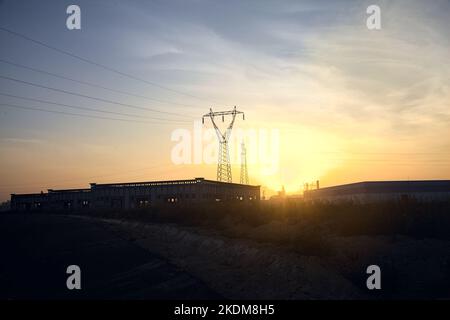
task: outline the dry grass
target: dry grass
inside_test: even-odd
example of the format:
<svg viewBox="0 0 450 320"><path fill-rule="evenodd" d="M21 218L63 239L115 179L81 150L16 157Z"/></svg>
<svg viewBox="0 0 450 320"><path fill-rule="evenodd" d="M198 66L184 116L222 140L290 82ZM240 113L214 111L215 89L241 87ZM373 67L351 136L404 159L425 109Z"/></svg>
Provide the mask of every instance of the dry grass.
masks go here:
<svg viewBox="0 0 450 320"><path fill-rule="evenodd" d="M413 238L420 239L425 238L450 239L450 202L422 203L409 202L405 203L396 202L373 204L362 204L348 203L334 204L297 202L269 203L222 203L190 205L181 205L157 207L124 211L98 211L92 214L104 217L120 219L131 219L145 222L162 223L174 223L189 226L203 227L211 230L215 230L226 236L236 238L245 238L257 241L280 245L305 255L328 255L332 251L329 241L330 236L366 236L385 235L392 236L403 235Z"/></svg>

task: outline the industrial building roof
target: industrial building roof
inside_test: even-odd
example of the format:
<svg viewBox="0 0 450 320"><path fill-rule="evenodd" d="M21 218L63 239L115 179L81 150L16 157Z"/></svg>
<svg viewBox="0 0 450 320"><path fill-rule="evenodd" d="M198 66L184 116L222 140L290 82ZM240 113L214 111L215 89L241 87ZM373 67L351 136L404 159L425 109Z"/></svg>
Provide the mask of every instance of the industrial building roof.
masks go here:
<svg viewBox="0 0 450 320"><path fill-rule="evenodd" d="M134 187L157 186L184 185L200 183L204 183L220 185L228 185L236 187L258 188L260 186L250 185L246 185L234 183L221 182L212 180L208 180L203 178L195 178L193 179L178 180L156 181L137 182L115 183L108 183L104 184L90 183L91 188L74 189L59 189L61 190L48 189L48 193L54 194L57 193L79 193L90 192L92 188L115 188ZM13 196L28 196L26 197L34 196L34 197L47 195L47 193L40 192L42 193L18 194L10 194Z"/></svg>
<svg viewBox="0 0 450 320"><path fill-rule="evenodd" d="M208 183L224 185L240 186L251 187L258 187L260 186L245 185L241 184L224 182L209 180L202 178L193 178L195 179L176 180L154 181L135 182L117 183L107 183L105 184L91 183L91 187L111 187L115 188L128 187L151 186L156 186L177 185L183 185L199 183Z"/></svg>
<svg viewBox="0 0 450 320"><path fill-rule="evenodd" d="M347 184L329 187L308 191L307 193L318 195L327 195L367 193L401 193L424 192L450 192L450 180L417 180L415 181L369 181Z"/></svg>

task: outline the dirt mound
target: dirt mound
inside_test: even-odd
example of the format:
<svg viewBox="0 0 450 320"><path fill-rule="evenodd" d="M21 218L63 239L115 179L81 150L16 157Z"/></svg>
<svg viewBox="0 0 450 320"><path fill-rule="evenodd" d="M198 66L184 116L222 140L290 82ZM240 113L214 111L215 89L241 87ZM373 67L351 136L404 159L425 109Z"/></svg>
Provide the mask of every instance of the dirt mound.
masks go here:
<svg viewBox="0 0 450 320"><path fill-rule="evenodd" d="M225 297L232 299L348 299L363 298L362 293L348 280L336 271L323 264L320 258L311 256L301 256L295 253L286 251L279 247L264 244L247 240L226 238L215 233L192 228L158 224L147 224L114 220L104 220L109 226L123 237L135 240L137 244L164 257L174 264L186 270L190 273L206 282L210 287Z"/></svg>

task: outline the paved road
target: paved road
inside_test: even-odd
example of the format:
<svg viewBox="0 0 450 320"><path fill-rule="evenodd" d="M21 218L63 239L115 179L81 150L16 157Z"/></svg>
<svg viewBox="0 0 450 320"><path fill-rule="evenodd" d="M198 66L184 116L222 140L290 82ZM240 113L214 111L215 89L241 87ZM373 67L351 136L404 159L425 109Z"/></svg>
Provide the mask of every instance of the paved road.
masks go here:
<svg viewBox="0 0 450 320"><path fill-rule="evenodd" d="M47 215L9 215L2 214L0 220L0 299L199 299L220 298L217 294L208 288L201 282L155 255L150 253L134 244L131 240L121 238L105 227L102 223L74 217ZM81 267L81 290L68 290L66 286L67 276L66 267L73 264Z"/></svg>

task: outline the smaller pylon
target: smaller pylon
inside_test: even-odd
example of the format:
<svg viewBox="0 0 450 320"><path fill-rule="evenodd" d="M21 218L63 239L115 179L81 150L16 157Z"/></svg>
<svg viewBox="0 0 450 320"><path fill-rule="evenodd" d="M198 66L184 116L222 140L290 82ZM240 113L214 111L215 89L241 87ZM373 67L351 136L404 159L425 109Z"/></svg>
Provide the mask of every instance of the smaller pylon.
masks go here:
<svg viewBox="0 0 450 320"><path fill-rule="evenodd" d="M240 183L243 184L247 185L249 184L249 180L248 175L247 165L246 148L244 142L242 142L241 145L241 164Z"/></svg>

